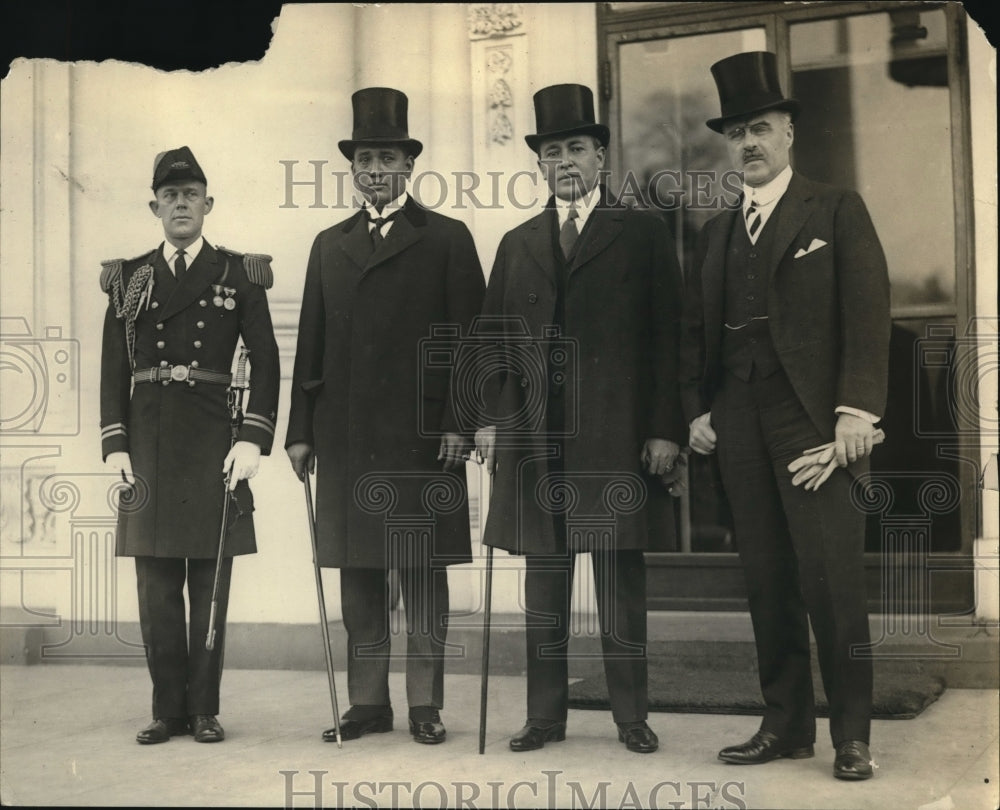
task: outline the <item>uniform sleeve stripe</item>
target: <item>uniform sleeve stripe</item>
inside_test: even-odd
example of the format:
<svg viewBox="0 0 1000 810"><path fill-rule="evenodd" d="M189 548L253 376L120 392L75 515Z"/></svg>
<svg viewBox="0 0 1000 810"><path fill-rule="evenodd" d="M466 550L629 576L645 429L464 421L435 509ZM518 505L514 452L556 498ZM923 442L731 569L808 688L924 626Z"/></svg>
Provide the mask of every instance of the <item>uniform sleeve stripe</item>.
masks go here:
<svg viewBox="0 0 1000 810"><path fill-rule="evenodd" d="M108 438L117 435L127 435L127 426L123 423L114 423L102 428L102 438Z"/></svg>
<svg viewBox="0 0 1000 810"><path fill-rule="evenodd" d="M269 433L273 434L275 430L275 423L267 418L254 414L249 414L244 417L244 426L253 427L265 430Z"/></svg>

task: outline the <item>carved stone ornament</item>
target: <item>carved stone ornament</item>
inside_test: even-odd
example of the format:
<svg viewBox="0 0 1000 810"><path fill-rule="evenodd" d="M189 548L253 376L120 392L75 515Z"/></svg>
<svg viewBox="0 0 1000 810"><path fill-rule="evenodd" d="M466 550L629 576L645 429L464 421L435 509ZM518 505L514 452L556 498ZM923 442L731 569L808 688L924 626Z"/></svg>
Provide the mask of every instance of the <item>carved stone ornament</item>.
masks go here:
<svg viewBox="0 0 1000 810"><path fill-rule="evenodd" d="M500 37L520 33L523 25L523 8L521 3L471 3L468 10L469 37L476 39L486 37Z"/></svg>

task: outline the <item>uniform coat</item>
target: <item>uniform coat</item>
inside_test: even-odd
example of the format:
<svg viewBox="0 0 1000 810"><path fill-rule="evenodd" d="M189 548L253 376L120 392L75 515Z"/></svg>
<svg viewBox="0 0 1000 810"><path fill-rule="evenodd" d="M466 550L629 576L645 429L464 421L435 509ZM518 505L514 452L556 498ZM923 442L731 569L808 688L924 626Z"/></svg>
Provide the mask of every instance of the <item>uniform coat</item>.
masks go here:
<svg viewBox="0 0 1000 810"><path fill-rule="evenodd" d="M731 505L755 635L761 688L766 706L761 727L792 747L813 743L816 730L810 659L810 623L815 637L824 686L830 706L830 733L835 746L848 740L869 741L872 686L871 660L852 652L869 644L864 568L864 515L852 505L852 475L867 470L867 459L858 460L849 470L836 469L817 492L794 486L786 466L803 451L834 439L837 406L848 406L878 415L885 411L890 321L888 279L884 254L864 203L856 193L813 183L795 173L762 233L772 228L772 252L767 265L767 325L781 368L767 377L755 371L747 382L724 368L722 355L728 246L734 228L746 228L740 211L722 212L704 227L687 288L683 334L681 376L688 420L710 411L724 487Z"/></svg>
<svg viewBox="0 0 1000 810"><path fill-rule="evenodd" d="M123 494L119 508L116 555L185 558L215 558L223 504L222 463L230 448L231 431L226 385L197 382L142 383L133 385L124 321L117 317L113 299L105 315L101 383L102 456L118 451L129 452L136 479L134 491ZM258 444L265 455L271 451L280 379L279 359L264 287L249 280L242 256L205 244L179 282L175 279L160 249L127 262L104 278L105 288L113 296L115 285L123 295L133 274L143 266L153 266L152 296L139 307L135 323L135 369L198 363L200 369L229 373L239 337L250 351L251 388L244 406L246 418L237 438ZM231 529L226 544L227 557L256 551L252 517L253 497L245 480L235 489L239 509L230 508ZM230 289L237 306L232 309L213 305L214 284Z"/></svg>
<svg viewBox="0 0 1000 810"><path fill-rule="evenodd" d="M373 247L364 210L317 235L306 271L286 447L301 441L313 446L317 460L317 512L319 564L339 568L384 568L387 564L386 542L387 518L432 519L433 557L438 566L470 561L471 553L465 474L444 473L437 458L442 432L463 433L450 401L449 389L458 328L466 332L481 305L485 283L472 238L465 224L428 210L409 197L376 252Z"/></svg>
<svg viewBox="0 0 1000 810"><path fill-rule="evenodd" d="M601 200L588 217L567 272L564 311L565 337L545 337L556 320L557 272L554 249L557 218L551 199L546 210L506 234L498 249L485 300L484 315L503 319L505 356L490 381L482 423L497 425L497 469L485 543L516 553L551 554L565 551L553 525L551 500L539 495L539 484L550 470L546 412L551 385L550 350L564 348L569 354L563 391L567 424L562 444L564 477L580 494L568 518L614 516L614 549L643 551L649 544L648 500L667 497L659 481L644 475L639 461L645 440L656 437L683 444L686 435L677 385L678 326L681 308L681 280L674 247L665 225L653 215L621 206L602 189ZM672 533L672 520L657 528Z"/></svg>

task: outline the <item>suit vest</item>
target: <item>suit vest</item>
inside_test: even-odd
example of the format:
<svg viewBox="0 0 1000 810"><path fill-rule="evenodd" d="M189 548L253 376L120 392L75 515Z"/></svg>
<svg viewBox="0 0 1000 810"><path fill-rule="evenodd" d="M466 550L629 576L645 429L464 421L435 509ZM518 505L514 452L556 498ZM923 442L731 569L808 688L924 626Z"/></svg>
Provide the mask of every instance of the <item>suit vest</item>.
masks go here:
<svg viewBox="0 0 1000 810"><path fill-rule="evenodd" d="M725 271L725 324L723 328L722 357L723 366L744 381L750 381L754 368L762 379L768 377L782 368L772 341L767 316L767 293L769 278L768 264L772 251L777 219L780 215L780 200L760 233L756 244L750 243L741 211L734 218L726 254Z"/></svg>

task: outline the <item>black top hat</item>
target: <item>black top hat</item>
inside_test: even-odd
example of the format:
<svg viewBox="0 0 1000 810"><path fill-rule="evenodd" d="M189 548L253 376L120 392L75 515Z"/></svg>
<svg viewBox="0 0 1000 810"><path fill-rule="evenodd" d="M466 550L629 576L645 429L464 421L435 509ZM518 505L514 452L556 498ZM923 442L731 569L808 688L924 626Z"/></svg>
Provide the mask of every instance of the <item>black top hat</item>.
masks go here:
<svg viewBox="0 0 1000 810"><path fill-rule="evenodd" d="M576 133L584 133L593 135L599 139L603 146L607 147L610 137L610 132L607 126L596 123L592 91L588 87L577 84L559 84L540 89L534 96L534 103L537 133L524 136L528 146L537 153L542 142L547 139L564 137Z"/></svg>
<svg viewBox="0 0 1000 810"><path fill-rule="evenodd" d="M184 180L197 180L207 185L207 180L202 170L190 149L186 145L178 148L159 153L154 160L152 188L154 192L161 186L168 182Z"/></svg>
<svg viewBox="0 0 1000 810"><path fill-rule="evenodd" d="M355 148L360 143L389 144L398 144L413 157L417 157L423 149L422 142L409 138L407 121L408 101L407 96L400 91L389 88L373 87L359 90L352 95L354 126L351 140L343 140L338 143L340 150L348 160L353 161Z"/></svg>
<svg viewBox="0 0 1000 810"><path fill-rule="evenodd" d="M744 52L723 59L710 66L720 95L721 116L707 121L707 126L721 134L724 121L735 118L742 118L769 110L783 110L789 112L794 120L799 111L799 103L794 99L787 99L783 97L778 78L776 54L769 52Z"/></svg>

